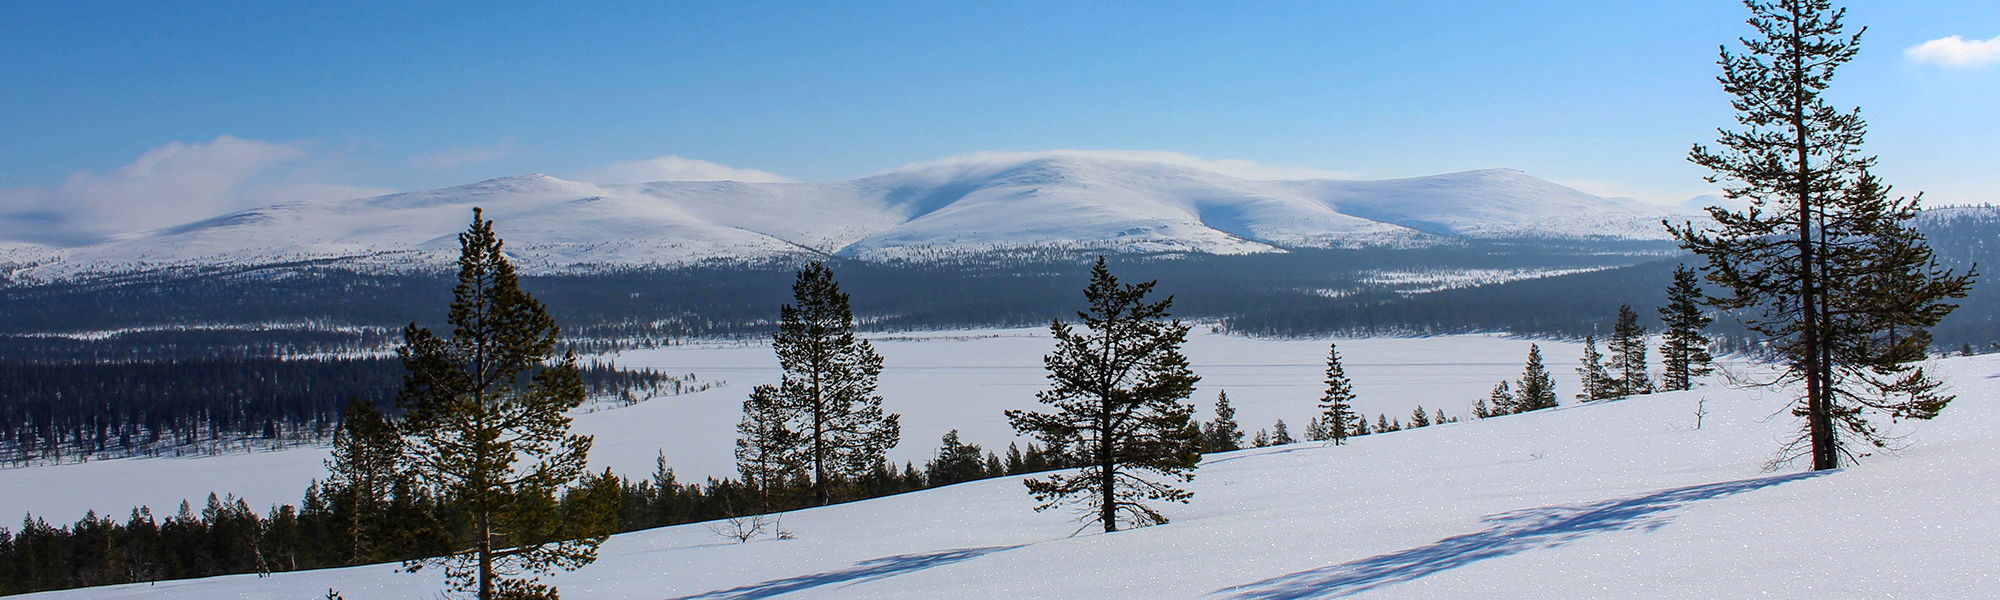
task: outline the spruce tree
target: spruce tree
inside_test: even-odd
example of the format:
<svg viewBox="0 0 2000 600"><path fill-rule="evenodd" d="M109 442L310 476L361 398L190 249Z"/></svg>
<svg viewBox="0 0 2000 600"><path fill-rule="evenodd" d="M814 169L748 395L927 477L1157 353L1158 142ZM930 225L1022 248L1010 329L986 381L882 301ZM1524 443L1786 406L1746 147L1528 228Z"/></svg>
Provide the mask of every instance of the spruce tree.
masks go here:
<svg viewBox="0 0 2000 600"><path fill-rule="evenodd" d="M1445 414L1440 407L1436 412L1433 420L1433 424L1443 424L1448 422ZM1455 418L1454 421L1450 421L1455 423Z"/></svg>
<svg viewBox="0 0 2000 600"><path fill-rule="evenodd" d="M1637 321L1637 313L1627 305L1621 304L1612 335L1607 345L1610 356L1610 369L1616 373L1612 385L1615 398L1651 393L1652 386L1648 369L1646 331Z"/></svg>
<svg viewBox="0 0 2000 600"><path fill-rule="evenodd" d="M1691 389L1693 379L1712 372L1712 358L1707 349L1711 341L1701 332L1713 320L1703 312L1701 304L1703 299L1696 270L1680 264L1676 269L1667 294L1668 303L1658 309L1665 330L1660 350L1664 368L1660 386L1663 391L1678 391Z"/></svg>
<svg viewBox="0 0 2000 600"><path fill-rule="evenodd" d="M1519 412L1517 399L1510 386L1510 382L1502 380L1489 394L1489 400L1492 408L1487 416L1499 416L1512 414Z"/></svg>
<svg viewBox="0 0 2000 600"><path fill-rule="evenodd" d="M333 441L330 458L324 461L330 473L324 489L325 496L330 497L332 512L341 517L339 527L343 564L353 565L371 563L384 556L375 541L390 534L383 526L395 483L401 476L402 439L396 425L370 403L350 397Z"/></svg>
<svg viewBox="0 0 2000 600"><path fill-rule="evenodd" d="M1378 413L1378 418L1376 427L1376 431L1385 433L1399 430L1401 428L1393 426L1387 418L1386 414Z"/></svg>
<svg viewBox="0 0 2000 600"><path fill-rule="evenodd" d="M1086 527L1096 522L1108 533L1117 531L1122 521L1139 527L1168 522L1147 501L1187 502L1192 494L1171 484L1190 481L1201 455L1190 451L1189 434L1194 407L1186 401L1198 380L1180 351L1190 327L1178 321L1167 321L1173 297L1150 303L1144 300L1157 283L1119 284L1099 256L1084 294L1090 309L1077 313L1084 330L1080 332L1057 319L1050 327L1058 348L1043 358L1052 387L1037 394L1038 400L1056 410L1051 413L1010 410L1005 413L1017 431L1035 436L1050 444L1075 445L1080 470L1024 481L1042 510L1064 505L1080 505ZM1168 481L1141 476L1148 471Z"/></svg>
<svg viewBox="0 0 2000 600"><path fill-rule="evenodd" d="M1582 389L1576 397L1577 400L1587 402L1615 398L1616 385L1606 368L1602 355L1597 349L1593 336L1586 336L1586 345L1577 371Z"/></svg>
<svg viewBox="0 0 2000 600"><path fill-rule="evenodd" d="M1411 428L1418 428L1430 426L1431 421L1428 415L1422 407L1419 406L1413 409L1412 415Z"/></svg>
<svg viewBox="0 0 2000 600"><path fill-rule="evenodd" d="M1330 344L1325 378L1326 390L1320 400L1321 416L1331 440L1336 445L1344 444L1348 433L1349 423L1361 419L1353 410L1352 402L1355 398L1351 383L1345 374L1336 345Z"/></svg>
<svg viewBox="0 0 2000 600"><path fill-rule="evenodd" d="M1487 400L1482 398L1476 402L1471 412L1473 418L1478 419L1486 419L1493 415L1487 405Z"/></svg>
<svg viewBox="0 0 2000 600"><path fill-rule="evenodd" d="M933 459L926 467L928 485L934 487L975 480L986 476L982 460L982 449L976 445L962 443L957 430L953 429L946 433L941 439L940 447Z"/></svg>
<svg viewBox="0 0 2000 600"><path fill-rule="evenodd" d="M741 482L757 495L756 512L770 512L778 505L774 493L780 492L799 474L800 444L798 433L790 429L787 421L791 414L780 400L776 386L760 385L753 389L743 405L743 416L737 427L738 437L735 446L735 457Z"/></svg>
<svg viewBox="0 0 2000 600"><path fill-rule="evenodd" d="M585 469L591 437L569 434L569 411L584 402L585 394L573 353L554 359L559 328L540 303L518 288L518 280L489 221L475 207L472 225L461 235L458 281L449 313L453 336L444 339L412 322L398 351L407 372L398 400L406 412L407 451L403 460L428 488L439 491L452 508L469 518L468 536L453 538L447 554L405 564L411 571L428 565L440 566L455 591L476 593L479 599L554 597L554 588L537 583L537 576L577 568L594 561L597 547L615 528L617 495L581 494L583 504L558 511L558 492L590 489Z"/></svg>
<svg viewBox="0 0 2000 600"><path fill-rule="evenodd" d="M837 484L862 478L900 439L899 415L884 413L876 388L883 360L867 341L857 337L848 295L841 292L831 270L817 261L798 272L793 289L795 303L781 306L779 328L771 343L784 373L779 384L758 386L752 395L766 394L782 416L782 428L794 445L783 454L793 459L808 478L814 506L831 502Z"/></svg>
<svg viewBox="0 0 2000 600"><path fill-rule="evenodd" d="M1919 199L1891 197L1870 171L1876 159L1859 151L1867 128L1857 111L1840 111L1823 97L1836 70L1858 54L1860 33L1846 34L1843 9L1833 9L1827 0L1745 0L1756 35L1742 38L1747 54L1721 50L1719 81L1730 95L1742 130L1722 130L1718 148L1694 145L1689 160L1710 169L1727 197L1750 203L1742 212L1710 206L1714 226L1668 225L1683 247L1706 259L1705 276L1726 294L1707 299L1714 308L1738 314L1748 329L1769 339L1782 358L1783 371L1772 383L1801 385L1793 414L1804 419L1800 436L1784 449L1785 458L1810 455L1813 470L1833 469L1854 456L1841 439L1847 436L1878 447L1885 442L1865 415L1872 412L1893 418L1930 419L1952 401L1921 368L1914 367L1929 341L1927 330L1956 307L1946 301L1965 296L1974 275L1939 268L1921 237L1908 227Z"/></svg>
<svg viewBox="0 0 2000 600"><path fill-rule="evenodd" d="M1207 452L1227 452L1241 449L1244 436L1234 418L1235 410L1229 402L1225 391L1219 391L1215 407L1216 418L1203 427L1204 443Z"/></svg>
<svg viewBox="0 0 2000 600"><path fill-rule="evenodd" d="M1297 443L1297 440L1290 434L1287 426L1283 420L1279 418L1273 427L1270 441L1271 445L1284 445Z"/></svg>
<svg viewBox="0 0 2000 600"><path fill-rule="evenodd" d="M1353 427L1349 434L1349 437L1356 437L1369 435L1373 432L1369 426L1366 419L1358 415L1353 420Z"/></svg>
<svg viewBox="0 0 2000 600"><path fill-rule="evenodd" d="M1521 413L1549 408L1554 408L1558 406L1555 383L1543 365L1542 357L1537 344L1531 344L1530 352L1518 385L1519 390L1516 398L1513 412Z"/></svg>

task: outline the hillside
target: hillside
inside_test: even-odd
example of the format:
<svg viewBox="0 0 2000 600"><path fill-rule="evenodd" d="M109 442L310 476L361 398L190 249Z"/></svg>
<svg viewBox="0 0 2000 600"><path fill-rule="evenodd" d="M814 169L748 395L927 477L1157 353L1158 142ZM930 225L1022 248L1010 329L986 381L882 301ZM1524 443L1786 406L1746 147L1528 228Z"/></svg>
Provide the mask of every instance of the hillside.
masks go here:
<svg viewBox="0 0 2000 600"><path fill-rule="evenodd" d="M618 535L604 546L597 564L555 578L566 598L1015 598L1034 597L1397 598L1592 597L1991 598L2000 575L1993 563L2000 541L1992 536L2000 489L2000 355L1938 360L1960 401L1936 422L1896 426L1909 447L1833 473L1763 472L1764 462L1795 425L1780 415L1784 394L1773 390L1731 390L1714 381L1696 390L1371 436L1342 447L1303 444L1208 456L1192 486L1194 503L1165 508L1169 525L1105 535L1081 533L1063 512L1036 513L1015 477L986 480L894 497L792 513L782 522L798 539L725 543L698 524ZM77 590L29 598L312 598L334 588L348 599L405 598L439 588L435 573L404 574L380 566Z"/></svg>
<svg viewBox="0 0 2000 600"><path fill-rule="evenodd" d="M503 225L512 255L528 273L590 272L625 268L786 262L836 255L873 261L946 259L1024 252L1068 251L1232 254L1282 252L1288 248L1398 247L1431 245L1450 238L1664 239L1659 223L1670 211L1630 200L1596 197L1506 168L1382 181L1261 181L1242 179L1189 166L1078 153L1053 152L937 161L851 181L822 183L666 182L604 186L532 174L445 188L359 199L298 201L216 216L76 247L0 246L0 277L12 282L48 282L105 274L169 272L310 262L378 272L425 270L449 263L458 232L476 205Z"/></svg>

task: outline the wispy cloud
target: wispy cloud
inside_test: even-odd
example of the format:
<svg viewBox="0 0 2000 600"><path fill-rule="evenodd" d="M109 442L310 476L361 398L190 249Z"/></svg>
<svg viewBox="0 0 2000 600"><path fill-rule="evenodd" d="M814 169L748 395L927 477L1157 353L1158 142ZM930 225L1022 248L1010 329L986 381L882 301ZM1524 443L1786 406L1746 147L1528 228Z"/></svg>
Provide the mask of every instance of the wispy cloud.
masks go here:
<svg viewBox="0 0 2000 600"><path fill-rule="evenodd" d="M62 245L86 243L117 234L174 225L256 206L303 199L360 197L388 193L384 190L301 178L301 164L312 158L303 145L267 142L224 135L205 143L174 142L150 150L136 160L109 173L76 172L54 187L34 187L0 190L0 239Z"/></svg>
<svg viewBox="0 0 2000 600"><path fill-rule="evenodd" d="M980 152L941 160L909 164L896 170L964 167L1012 164L1041 158L1066 156L1136 162L1161 163L1200 169L1244 179L1259 180L1352 179L1359 175L1352 172L1291 165L1272 164L1238 159L1208 159L1177 152L1154 151L1052 150L1029 152Z"/></svg>
<svg viewBox="0 0 2000 600"><path fill-rule="evenodd" d="M506 156L512 153L512 148L504 144L499 146L471 148L454 148L416 156L408 162L412 168L428 171L444 171L492 161Z"/></svg>
<svg viewBox="0 0 2000 600"><path fill-rule="evenodd" d="M646 160L619 162L566 175L570 179L603 184L634 183L660 181L729 181L752 182L791 182L795 180L774 173L752 169L741 169L706 161L669 155Z"/></svg>
<svg viewBox="0 0 2000 600"><path fill-rule="evenodd" d="M2000 37L1983 40L1967 40L1960 36L1954 35L1948 37L1932 40L1905 50L1905 57L1915 62L1928 63L1956 67L1977 67L2000 61Z"/></svg>

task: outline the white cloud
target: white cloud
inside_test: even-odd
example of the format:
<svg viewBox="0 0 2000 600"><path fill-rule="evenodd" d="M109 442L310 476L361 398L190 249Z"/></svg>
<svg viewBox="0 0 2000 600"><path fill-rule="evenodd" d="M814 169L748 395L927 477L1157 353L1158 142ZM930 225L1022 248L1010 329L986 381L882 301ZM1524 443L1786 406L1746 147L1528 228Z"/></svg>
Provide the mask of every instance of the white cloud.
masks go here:
<svg viewBox="0 0 2000 600"><path fill-rule="evenodd" d="M54 188L37 187L0 190L0 238L63 245L85 243L111 235L180 224L238 210L292 200L370 196L388 192L384 190L302 180L274 167L309 159L308 152L299 145L266 142L224 135L204 144L175 142L150 150L133 162L106 174L76 172Z"/></svg>
<svg viewBox="0 0 2000 600"><path fill-rule="evenodd" d="M488 162L504 157L511 153L512 149L505 145L480 148L454 148L413 157L408 163L412 168L429 171L441 171Z"/></svg>
<svg viewBox="0 0 2000 600"><path fill-rule="evenodd" d="M1048 157L1072 157L1168 164L1205 170L1244 179L1259 180L1352 179L1359 175L1351 172L1299 166L1270 164L1234 159L1212 160L1177 152L1148 151L1053 150L1033 152L980 152L941 160L909 164L895 170L977 167L987 165L1008 165Z"/></svg>
<svg viewBox="0 0 2000 600"><path fill-rule="evenodd" d="M795 180L773 173L752 169L741 169L702 160L685 158L675 154L646 160L619 162L570 174L565 178L603 184L637 183L659 181L696 181L791 182Z"/></svg>
<svg viewBox="0 0 2000 600"><path fill-rule="evenodd" d="M1960 36L1955 35L1929 41L1906 49L1905 56L1912 61L1929 63L1957 67L1977 67L2000 60L2000 37L1983 40L1967 40Z"/></svg>

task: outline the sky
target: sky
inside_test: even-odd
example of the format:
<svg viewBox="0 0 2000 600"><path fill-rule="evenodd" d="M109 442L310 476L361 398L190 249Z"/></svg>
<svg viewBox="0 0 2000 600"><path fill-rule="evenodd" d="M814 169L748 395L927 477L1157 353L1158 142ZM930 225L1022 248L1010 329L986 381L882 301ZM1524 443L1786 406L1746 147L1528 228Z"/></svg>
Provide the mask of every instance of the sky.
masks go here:
<svg viewBox="0 0 2000 600"><path fill-rule="evenodd" d="M0 3L0 240L58 243L177 223L277 202L427 189L531 172L601 182L682 179L833 181L969 153L1068 149L1171 152L1255 174L1379 179L1507 166L1593 193L1671 204L1715 191L1686 152L1733 123L1727 97L1715 82L1717 47L1749 33L1742 4L1731 0L1491 2L1408 0L1217 2L518 2L106 2L73 1ZM1862 54L1840 72L1829 95L1841 107L1861 107L1884 180L1935 205L2000 201L2000 4L1985 0L1868 0L1848 2L1850 26L1867 26Z"/></svg>

